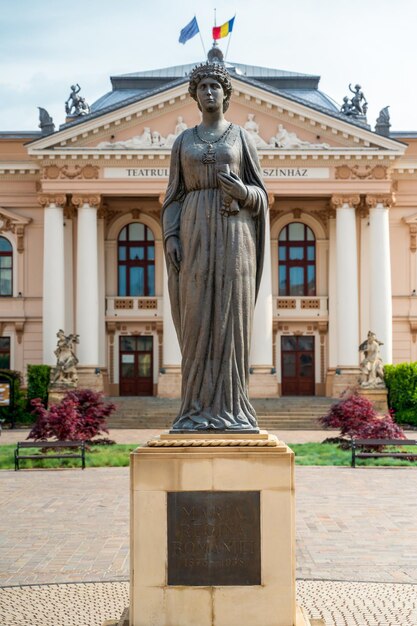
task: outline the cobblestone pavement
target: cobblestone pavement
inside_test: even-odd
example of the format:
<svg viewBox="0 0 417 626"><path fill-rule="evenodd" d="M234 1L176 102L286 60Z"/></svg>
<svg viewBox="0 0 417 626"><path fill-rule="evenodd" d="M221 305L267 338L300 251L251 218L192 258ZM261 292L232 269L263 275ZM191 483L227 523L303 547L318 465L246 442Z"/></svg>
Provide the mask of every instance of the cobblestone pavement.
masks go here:
<svg viewBox="0 0 417 626"><path fill-rule="evenodd" d="M0 585L119 580L128 578L128 468L93 468L85 470L28 470L0 472ZM417 468L369 468L297 467L297 576L301 578L357 581L406 582L417 583Z"/></svg>
<svg viewBox="0 0 417 626"><path fill-rule="evenodd" d="M105 619L118 618L128 603L128 582L111 583L86 583L0 588L0 618L2 626L101 626ZM415 626L417 622L417 605L414 585L311 581L299 580L297 584L297 602L306 608L310 618L324 618L327 626Z"/></svg>
<svg viewBox="0 0 417 626"><path fill-rule="evenodd" d="M99 623L95 616L100 613L100 620L118 615L127 601L128 552L128 468L100 468L84 470L56 470L0 471L0 587L0 626L92 626ZM416 626L417 568L417 469L401 468L369 468L297 467L297 577L301 580L299 586L300 601L313 617L325 616L327 626ZM95 581L91 584L56 584L61 583L85 583Z"/></svg>

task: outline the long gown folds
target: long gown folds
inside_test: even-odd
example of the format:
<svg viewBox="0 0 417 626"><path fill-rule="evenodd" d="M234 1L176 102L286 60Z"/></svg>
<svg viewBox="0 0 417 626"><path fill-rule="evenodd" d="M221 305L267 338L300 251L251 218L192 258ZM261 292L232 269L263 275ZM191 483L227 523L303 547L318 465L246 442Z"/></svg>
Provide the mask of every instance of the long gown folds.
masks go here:
<svg viewBox="0 0 417 626"><path fill-rule="evenodd" d="M248 398L249 358L254 307L262 272L267 194L262 182L256 148L244 130L233 124L224 139L214 144L215 163L202 162L209 146L202 142L194 129L187 129L178 137L173 147L171 158L170 180L162 212L164 244L171 235L179 237L182 257L179 273L167 258L168 282L172 314L182 354L182 400L180 412L173 424L173 430L257 430L256 413ZM241 179L248 188L248 196L236 215L222 215L224 196L217 178L217 171L226 165Z"/></svg>

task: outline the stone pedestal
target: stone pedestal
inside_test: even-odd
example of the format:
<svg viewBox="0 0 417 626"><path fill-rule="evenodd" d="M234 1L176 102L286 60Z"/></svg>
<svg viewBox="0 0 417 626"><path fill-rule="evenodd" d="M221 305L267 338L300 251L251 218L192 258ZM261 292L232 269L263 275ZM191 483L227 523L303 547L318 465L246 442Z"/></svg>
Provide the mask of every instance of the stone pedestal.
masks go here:
<svg viewBox="0 0 417 626"><path fill-rule="evenodd" d="M90 389L96 392L103 392L104 388L104 376L105 372L100 368L91 367L87 366L79 366L78 364L77 369L78 380L77 389Z"/></svg>
<svg viewBox="0 0 417 626"><path fill-rule="evenodd" d="M349 368L347 367L345 368L336 368L334 375L332 378L332 385L331 396L335 398L340 398L341 394L348 388L357 387L360 375L360 371L359 367L353 367Z"/></svg>
<svg viewBox="0 0 417 626"><path fill-rule="evenodd" d="M59 404L61 401L69 391L74 391L76 388L76 386L62 385L57 384L53 384L49 387L48 394L48 408L55 404Z"/></svg>
<svg viewBox="0 0 417 626"><path fill-rule="evenodd" d="M181 372L181 366L164 366L164 373L160 373L158 379L158 397L169 398L180 398L181 394L181 383L182 379Z"/></svg>
<svg viewBox="0 0 417 626"><path fill-rule="evenodd" d="M385 387L373 388L366 388L360 387L358 390L359 395L364 396L374 404L375 408L379 413L384 414L388 414L388 404L387 400L388 392Z"/></svg>
<svg viewBox="0 0 417 626"><path fill-rule="evenodd" d="M131 453L131 531L130 626L277 626L309 626L310 622L306 614L295 606L294 454L288 447L266 432L258 434L166 434Z"/></svg>
<svg viewBox="0 0 417 626"><path fill-rule="evenodd" d="M255 366L251 368L252 372L249 377L249 398L261 398L278 397L278 383L276 374L272 374L270 366Z"/></svg>

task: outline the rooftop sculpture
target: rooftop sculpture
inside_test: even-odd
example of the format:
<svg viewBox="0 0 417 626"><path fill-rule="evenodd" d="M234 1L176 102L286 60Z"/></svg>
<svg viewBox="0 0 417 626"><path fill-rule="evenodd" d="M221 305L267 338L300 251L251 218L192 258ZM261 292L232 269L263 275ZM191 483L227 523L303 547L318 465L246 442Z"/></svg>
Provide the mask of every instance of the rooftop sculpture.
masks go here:
<svg viewBox="0 0 417 626"><path fill-rule="evenodd" d="M389 106L385 106L380 112L378 117L376 121L375 130L378 134L389 137L391 124L390 121Z"/></svg>
<svg viewBox="0 0 417 626"><path fill-rule="evenodd" d="M67 115L73 117L82 116L86 115L90 113L90 107L85 100L85 98L78 95L81 89L81 87L77 84L71 86L71 92L65 104L65 110Z"/></svg>
<svg viewBox="0 0 417 626"><path fill-rule="evenodd" d="M349 83L349 89L353 95L352 97L346 96L343 99L343 103L341 108L341 112L348 116L365 120L366 120L366 116L368 107L368 103L363 93L361 85L355 84L354 90Z"/></svg>
<svg viewBox="0 0 417 626"><path fill-rule="evenodd" d="M41 129L42 135L47 135L54 132L55 128L53 121L53 119L49 114L47 110L41 107L38 107L39 111L39 128Z"/></svg>

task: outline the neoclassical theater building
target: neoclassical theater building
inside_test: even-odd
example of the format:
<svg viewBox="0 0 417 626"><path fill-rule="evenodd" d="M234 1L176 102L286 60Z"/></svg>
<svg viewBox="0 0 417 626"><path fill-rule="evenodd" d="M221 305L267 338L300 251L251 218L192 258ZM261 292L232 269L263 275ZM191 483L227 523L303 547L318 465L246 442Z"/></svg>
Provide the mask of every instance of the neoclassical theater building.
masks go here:
<svg viewBox="0 0 417 626"><path fill-rule="evenodd" d="M89 113L69 115L58 131L47 125L35 132L0 132L0 366L25 371L29 363L55 364L56 331L79 334L80 384L101 387L110 395L141 395L178 396L180 381L180 353L170 313L161 231L160 211L168 181L171 145L180 131L200 123L199 111L188 94L188 75L194 64L111 77L111 90L93 104ZM373 130L363 117L348 115L319 89L319 77L228 62L235 91L226 118L246 128L255 139L269 199L265 268L255 314L251 359L250 387L252 396L309 395L334 396L357 377L360 358L358 347L371 329L383 343L382 354L385 363L417 360L417 133L389 132L389 123Z"/></svg>

